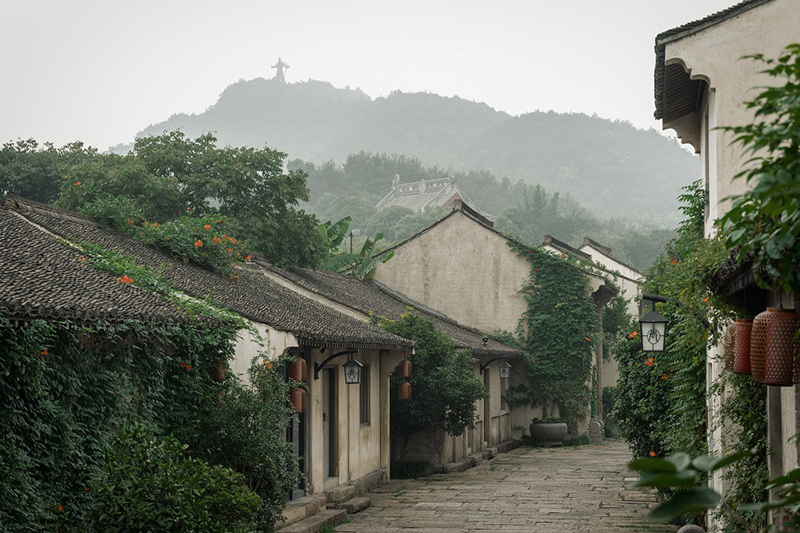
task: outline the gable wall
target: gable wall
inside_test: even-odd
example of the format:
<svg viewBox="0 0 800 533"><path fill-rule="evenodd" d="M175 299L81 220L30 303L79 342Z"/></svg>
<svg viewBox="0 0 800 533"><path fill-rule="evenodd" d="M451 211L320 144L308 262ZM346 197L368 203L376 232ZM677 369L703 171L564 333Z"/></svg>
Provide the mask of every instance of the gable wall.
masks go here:
<svg viewBox="0 0 800 533"><path fill-rule="evenodd" d="M459 211L447 219L411 240L395 248L395 256L387 263L379 265L375 274L375 279L413 299L439 310L457 322L488 332L498 328L513 332L516 328L520 317L526 309L526 302L519 292L529 277L530 264L508 247L506 239L481 225Z"/></svg>
<svg viewBox="0 0 800 533"><path fill-rule="evenodd" d="M733 179L746 159L739 145L733 143L733 135L713 128L721 126L734 126L752 122L753 114L742 103L758 94L753 87L776 83L759 72L765 68L761 63L741 58L746 55L763 54L767 57L776 57L787 44L800 40L797 15L800 11L800 0L774 0L696 33L667 44L665 51L666 64L679 63L695 78L704 79L710 84L701 113L700 142L695 148L700 155L704 181L708 182L710 197L710 207L706 233L712 233L711 223L730 208L730 202L725 200L729 195L744 192L746 181ZM684 135L677 120L675 124L665 123L664 129L675 127L680 137Z"/></svg>

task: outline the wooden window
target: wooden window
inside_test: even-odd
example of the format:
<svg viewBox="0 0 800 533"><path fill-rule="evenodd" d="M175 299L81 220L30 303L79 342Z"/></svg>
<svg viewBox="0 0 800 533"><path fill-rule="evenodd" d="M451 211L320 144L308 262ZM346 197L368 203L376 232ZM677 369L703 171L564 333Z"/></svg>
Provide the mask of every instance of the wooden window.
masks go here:
<svg viewBox="0 0 800 533"><path fill-rule="evenodd" d="M364 365L362 369L362 376L360 386L360 425L370 425L370 365Z"/></svg>

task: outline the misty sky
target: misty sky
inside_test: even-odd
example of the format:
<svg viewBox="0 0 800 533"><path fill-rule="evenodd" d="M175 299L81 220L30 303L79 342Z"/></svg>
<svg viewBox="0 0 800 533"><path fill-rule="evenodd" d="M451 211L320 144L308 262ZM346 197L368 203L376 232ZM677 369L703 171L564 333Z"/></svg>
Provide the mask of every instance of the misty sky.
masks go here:
<svg viewBox="0 0 800 533"><path fill-rule="evenodd" d="M274 76L271 66L279 56L290 65L286 81L325 80L338 87L358 87L374 98L398 89L405 92L425 91L479 101L512 114L537 110L574 111L628 121L641 128L659 127L653 116L654 35L733 5L737 0L558 0L390 0L180 0L136 1L93 0L0 0L0 143L21 137L62 144L77 140L102 148L131 141L137 132L178 112L199 113L212 104L227 86L239 80Z"/></svg>

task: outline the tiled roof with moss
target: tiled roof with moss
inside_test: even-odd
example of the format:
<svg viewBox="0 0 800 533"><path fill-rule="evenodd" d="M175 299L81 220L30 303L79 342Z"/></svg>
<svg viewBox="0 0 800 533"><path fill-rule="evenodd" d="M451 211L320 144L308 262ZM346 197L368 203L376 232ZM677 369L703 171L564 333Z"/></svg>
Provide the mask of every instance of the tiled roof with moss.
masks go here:
<svg viewBox="0 0 800 533"><path fill-rule="evenodd" d="M440 313L424 306L371 280L359 280L336 273L324 271L296 268L285 270L265 262L257 261L258 265L314 293L367 315L371 313L394 320L398 319L412 307L416 313L432 320L438 331L449 337L457 348L465 348L471 350L475 355L520 356L522 352L491 339L485 344L481 341L485 334L473 328L462 325Z"/></svg>
<svg viewBox="0 0 800 533"><path fill-rule="evenodd" d="M83 260L81 252L31 223L4 206L0 212L0 315L14 319L40 319L91 322L100 320L119 321L129 319L160 323L186 323L189 319L184 312L160 297L137 287L119 283L114 275L91 266Z"/></svg>
<svg viewBox="0 0 800 533"><path fill-rule="evenodd" d="M303 345L385 349L411 349L413 342L394 335L307 298L257 273L245 269L239 272L239 280L225 278L194 264L177 259L160 249L143 244L97 223L94 219L16 197L8 197L3 205L29 220L66 239L77 243L86 242L135 258L136 262L154 268L164 268L163 277L181 291L192 297L208 298L246 318L295 335ZM91 283L86 290L91 293Z"/></svg>

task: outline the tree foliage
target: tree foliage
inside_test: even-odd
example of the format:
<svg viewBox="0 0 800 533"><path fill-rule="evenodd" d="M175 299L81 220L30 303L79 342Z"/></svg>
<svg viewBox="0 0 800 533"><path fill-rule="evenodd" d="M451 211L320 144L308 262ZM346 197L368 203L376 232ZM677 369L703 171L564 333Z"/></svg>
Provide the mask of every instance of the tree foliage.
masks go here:
<svg viewBox="0 0 800 533"><path fill-rule="evenodd" d="M616 257L639 269L647 268L675 233L652 222L633 221L630 217L599 220L569 195L549 192L541 185L532 185L520 179L513 183L507 176L500 179L488 171L459 171L423 166L419 160L393 155L360 152L349 156L340 167L330 160L318 167L301 159L289 162L289 168L308 172L312 198L308 208L323 220L338 220L349 215L352 220L351 227L359 230L361 235L373 236L380 231L389 244L400 242L429 226L447 213L441 209L431 209L422 214L397 206L377 211L374 206L390 191L393 176L398 175L402 183L426 180L453 178L459 187L480 209L497 216L495 227L502 232L514 235L529 243L540 244L545 233L576 246L588 235L596 240L614 248Z"/></svg>
<svg viewBox="0 0 800 533"><path fill-rule="evenodd" d="M56 199L60 191L63 174L67 168L97 156L97 149L86 147L80 142L73 143L57 148L49 142L41 146L34 139L20 140L13 142L7 142L0 149L0 194L12 193L44 203L49 203Z"/></svg>
<svg viewBox="0 0 800 533"><path fill-rule="evenodd" d="M410 311L396 321L375 317L375 321L385 330L416 342L415 353L408 356L413 369L410 379L412 393L411 400L399 401L397 392L403 379L396 375L392 375L391 429L397 435L410 437L419 432L443 429L453 436L461 435L466 428L474 427L475 417L475 402L486 397L485 388L473 373L472 367L474 360L468 350L456 350L448 337L436 330L432 321Z"/></svg>
<svg viewBox="0 0 800 533"><path fill-rule="evenodd" d="M308 189L305 182L306 174L300 170L284 171L285 154L269 149L218 147L214 135L206 134L193 140L176 131L138 139L128 155L109 154L99 155L65 169L57 204L68 209L93 213L103 212L123 224L135 214L148 222L161 224L187 216L225 217L235 222L236 238L246 241L252 249L279 265L313 265L325 254L314 217L297 208L299 202L308 200ZM109 209L120 203L118 199L124 199L126 208L134 212Z"/></svg>

